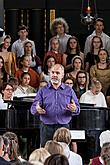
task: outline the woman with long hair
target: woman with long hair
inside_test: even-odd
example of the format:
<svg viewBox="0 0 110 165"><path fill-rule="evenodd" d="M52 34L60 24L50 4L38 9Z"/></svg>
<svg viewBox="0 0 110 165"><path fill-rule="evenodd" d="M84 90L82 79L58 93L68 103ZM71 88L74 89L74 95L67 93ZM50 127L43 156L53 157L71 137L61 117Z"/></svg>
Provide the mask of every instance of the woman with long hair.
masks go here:
<svg viewBox="0 0 110 165"><path fill-rule="evenodd" d="M30 67L39 73L41 73L42 67L41 69L41 64L42 64L40 59L37 55L33 53L33 50L34 46L32 41L30 40L28 40L24 42L24 55L28 55L30 59Z"/></svg>
<svg viewBox="0 0 110 165"><path fill-rule="evenodd" d="M89 53L88 51L85 61L85 69L88 73L90 71L90 67L93 65L94 65L99 61L98 52L103 46L103 43L100 37L98 36L94 36L92 39L91 44L91 48Z"/></svg>
<svg viewBox="0 0 110 165"><path fill-rule="evenodd" d="M45 61L43 71L40 76L40 79L41 81L44 80L48 82L50 81L50 75L49 77L50 71L52 66L56 64L56 60L55 57L51 56L47 56L45 59Z"/></svg>
<svg viewBox="0 0 110 165"><path fill-rule="evenodd" d="M108 88L110 85L110 65L108 59L109 61L108 56L109 58L108 53L106 49L100 49L98 53L99 60L100 61L95 64L96 65L91 66L90 71L90 76L92 80L94 77L101 82L102 86L102 91L105 95Z"/></svg>
<svg viewBox="0 0 110 165"><path fill-rule="evenodd" d="M4 64L6 72L11 76L14 75L17 69L16 62L16 58L15 53L10 51L11 39L11 38L8 34L6 37L5 35L4 41L1 46L0 51L0 56L3 57L4 61Z"/></svg>
<svg viewBox="0 0 110 165"><path fill-rule="evenodd" d="M6 71L4 65L4 60L0 55L0 86L5 82L7 82L9 77L9 76Z"/></svg>
<svg viewBox="0 0 110 165"><path fill-rule="evenodd" d="M76 55L81 57L82 59L82 63L84 68L84 54L81 52L79 42L77 37L73 36L68 39L67 46L65 54L67 55L66 62L66 69L67 71L70 67L71 69L71 65L73 57L77 56Z"/></svg>
<svg viewBox="0 0 110 165"><path fill-rule="evenodd" d="M82 68L82 58L79 56L75 56L74 58L73 56L72 63L72 68L70 72L66 74L65 78L66 77L71 77L69 78L73 79L74 83L75 82L76 76L79 70L80 71Z"/></svg>

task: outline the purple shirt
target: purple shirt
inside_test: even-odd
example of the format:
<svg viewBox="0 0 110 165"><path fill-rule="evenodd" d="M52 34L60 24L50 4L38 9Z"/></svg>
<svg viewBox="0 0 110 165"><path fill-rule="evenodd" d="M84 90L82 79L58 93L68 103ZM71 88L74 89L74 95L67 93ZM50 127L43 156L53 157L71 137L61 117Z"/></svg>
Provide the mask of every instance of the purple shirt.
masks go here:
<svg viewBox="0 0 110 165"><path fill-rule="evenodd" d="M36 110L36 105L39 101L40 106L46 111L46 114L44 114L40 115L40 120L45 124L68 124L70 121L72 117L72 115L78 115L80 112L80 108L78 100L75 93L74 92L71 88L63 83L61 85L58 89L54 89L50 82L46 86L40 89L39 90L31 107L31 112L33 115L37 113ZM70 101L73 99L77 107L76 111L73 114L71 111L67 110L67 105L72 102Z"/></svg>

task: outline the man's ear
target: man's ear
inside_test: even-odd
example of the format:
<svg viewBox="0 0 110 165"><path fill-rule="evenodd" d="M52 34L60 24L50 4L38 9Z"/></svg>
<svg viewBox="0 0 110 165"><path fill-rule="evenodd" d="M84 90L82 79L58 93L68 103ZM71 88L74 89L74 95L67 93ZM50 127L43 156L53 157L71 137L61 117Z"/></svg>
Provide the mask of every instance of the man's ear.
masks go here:
<svg viewBox="0 0 110 165"><path fill-rule="evenodd" d="M63 79L65 74L63 70L62 75L62 77Z"/></svg>

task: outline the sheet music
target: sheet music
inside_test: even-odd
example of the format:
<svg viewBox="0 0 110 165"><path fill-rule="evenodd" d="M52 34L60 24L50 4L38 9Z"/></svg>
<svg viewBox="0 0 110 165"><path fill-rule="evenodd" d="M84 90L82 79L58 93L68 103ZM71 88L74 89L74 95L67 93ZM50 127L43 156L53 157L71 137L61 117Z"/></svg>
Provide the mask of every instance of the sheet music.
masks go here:
<svg viewBox="0 0 110 165"><path fill-rule="evenodd" d="M70 130L71 134L71 139L81 140L85 140L85 130Z"/></svg>

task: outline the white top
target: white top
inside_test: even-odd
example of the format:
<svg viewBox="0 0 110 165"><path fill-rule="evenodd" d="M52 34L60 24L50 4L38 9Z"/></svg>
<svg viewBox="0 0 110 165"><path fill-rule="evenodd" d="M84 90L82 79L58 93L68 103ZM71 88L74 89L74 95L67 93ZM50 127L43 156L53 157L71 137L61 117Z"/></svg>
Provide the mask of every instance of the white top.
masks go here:
<svg viewBox="0 0 110 165"><path fill-rule="evenodd" d="M8 103L4 103L4 101L1 97L0 99L0 110L4 110L2 109L6 110L8 107Z"/></svg>
<svg viewBox="0 0 110 165"><path fill-rule="evenodd" d="M74 152L70 151L69 147L66 143L62 142L58 142L62 145L63 149L64 152L62 153L68 158L69 164L70 165L82 165L82 159L80 155Z"/></svg>
<svg viewBox="0 0 110 165"><path fill-rule="evenodd" d="M105 130L107 131L103 131L100 135L99 137L100 141L100 146L102 149L102 147L104 143L108 143L109 142L110 144L110 130Z"/></svg>
<svg viewBox="0 0 110 165"><path fill-rule="evenodd" d="M19 85L15 91L14 90L13 97L15 97L19 96L17 97L21 96L25 95L24 96L26 95L27 96L29 96L29 93L31 97L31 94L35 93L35 89L30 86L24 87L21 85Z"/></svg>
<svg viewBox="0 0 110 165"><path fill-rule="evenodd" d="M71 151L70 152L69 159L68 159L69 161L69 165L82 165L82 159L80 155Z"/></svg>
<svg viewBox="0 0 110 165"><path fill-rule="evenodd" d="M20 156L18 156L18 159L22 162L28 162Z"/></svg>
<svg viewBox="0 0 110 165"><path fill-rule="evenodd" d="M107 107L107 106L104 94L101 92L97 95L95 95L90 91L92 90L89 90L87 91L83 94L82 95L80 98L80 103L84 103L93 104L97 107Z"/></svg>
<svg viewBox="0 0 110 165"><path fill-rule="evenodd" d="M24 47L23 47L25 42L29 40L30 41L28 38L26 40L22 41L19 39L15 41L12 45L12 47L11 51L15 53L17 57L22 57L24 54ZM31 41L33 44L33 54L36 54L35 45L34 41L31 40Z"/></svg>
<svg viewBox="0 0 110 165"><path fill-rule="evenodd" d="M103 44L103 48L105 48L108 52L110 56L110 37L106 34L103 32L102 32L101 36L100 36L102 40ZM86 56L89 51L90 53L91 41L94 36L96 36L96 31L93 31L93 33L87 37L85 44L84 51L84 53Z"/></svg>

